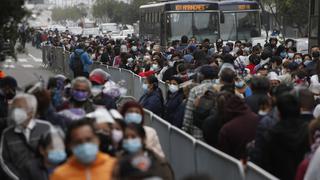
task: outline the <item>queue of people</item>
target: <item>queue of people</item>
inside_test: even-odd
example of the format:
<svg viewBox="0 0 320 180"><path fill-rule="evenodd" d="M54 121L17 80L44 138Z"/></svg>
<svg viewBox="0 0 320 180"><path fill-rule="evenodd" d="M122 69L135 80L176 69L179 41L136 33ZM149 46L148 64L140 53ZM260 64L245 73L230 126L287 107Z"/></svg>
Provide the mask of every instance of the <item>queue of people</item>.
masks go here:
<svg viewBox="0 0 320 180"><path fill-rule="evenodd" d="M69 66L76 77L72 81L62 75L58 75L50 79L48 85L36 84L25 89L24 93L15 95L18 86L13 77L5 77L1 79L0 102L4 109L0 111L2 132L0 155L2 174L7 177L23 179L27 177L35 177L34 171L45 177L57 180L66 176L76 179L87 176L97 179L142 179L148 177L158 177L164 179L174 179L174 173L164 154L155 129L144 125L144 113L143 108L147 109L196 138L240 160L253 162L280 179L318 179L318 136L320 116L319 99L320 51L318 46L313 46L308 54L298 53L293 40L281 43L273 36L265 45L246 43L239 41L225 43L220 39L213 43L206 39L199 43L195 38L190 39L182 35L181 40L173 41L166 50L151 41L137 39L115 40L104 37L84 37L66 32L49 32L51 37L44 43L60 47L71 52ZM95 61L117 68L123 68L131 71L145 79L141 89L143 94L138 101L128 102L119 108L116 104L117 99L124 92L121 86L111 80L113 76L98 68L89 73L90 66ZM27 157L38 163L37 167L24 163ZM163 80L167 85L168 92L163 92L159 85ZM29 155L20 152L16 145L27 151ZM38 126L43 126L39 132L36 131Z"/></svg>

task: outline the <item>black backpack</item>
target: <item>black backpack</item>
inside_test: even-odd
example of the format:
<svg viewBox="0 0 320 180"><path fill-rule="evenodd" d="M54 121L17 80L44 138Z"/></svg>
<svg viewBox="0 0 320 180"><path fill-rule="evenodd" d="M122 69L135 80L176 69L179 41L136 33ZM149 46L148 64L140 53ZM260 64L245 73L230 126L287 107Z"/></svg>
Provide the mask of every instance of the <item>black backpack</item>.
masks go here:
<svg viewBox="0 0 320 180"><path fill-rule="evenodd" d="M215 92L212 90L208 90L199 98L198 102L199 101L195 108L193 112L194 118L193 124L197 127L201 129L202 129L203 125L203 123L208 116L215 114L216 110L216 102L217 92Z"/></svg>
<svg viewBox="0 0 320 180"><path fill-rule="evenodd" d="M82 61L81 57L84 52L83 52L79 54L75 52L74 55L74 59L72 65L73 70L75 77L82 76L83 74L84 69L84 65Z"/></svg>

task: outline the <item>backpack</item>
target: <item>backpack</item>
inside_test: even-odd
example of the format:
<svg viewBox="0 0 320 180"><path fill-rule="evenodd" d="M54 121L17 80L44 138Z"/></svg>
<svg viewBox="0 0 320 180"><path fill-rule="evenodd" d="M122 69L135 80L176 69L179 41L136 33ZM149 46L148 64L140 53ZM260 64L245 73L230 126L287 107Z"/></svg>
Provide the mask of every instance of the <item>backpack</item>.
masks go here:
<svg viewBox="0 0 320 180"><path fill-rule="evenodd" d="M202 129L203 125L203 123L208 116L215 114L216 110L216 102L217 92L216 92L212 90L207 90L204 94L197 99L195 105L195 109L193 113L194 117L193 125L201 129Z"/></svg>
<svg viewBox="0 0 320 180"><path fill-rule="evenodd" d="M82 76L84 69L84 65L81 59L81 57L84 52L83 52L79 54L75 52L74 55L74 59L72 65L73 70L75 77L80 76Z"/></svg>

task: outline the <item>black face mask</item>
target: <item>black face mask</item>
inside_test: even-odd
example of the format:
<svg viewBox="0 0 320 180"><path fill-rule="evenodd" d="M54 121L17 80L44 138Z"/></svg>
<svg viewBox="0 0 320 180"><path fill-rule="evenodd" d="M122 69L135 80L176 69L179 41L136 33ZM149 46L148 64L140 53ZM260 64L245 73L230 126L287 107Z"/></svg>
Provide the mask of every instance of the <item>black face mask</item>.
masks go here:
<svg viewBox="0 0 320 180"><path fill-rule="evenodd" d="M15 97L16 93L16 91L14 90L8 90L6 94L6 98L9 100L13 99Z"/></svg>
<svg viewBox="0 0 320 180"><path fill-rule="evenodd" d="M97 134L100 141L100 143L99 150L105 153L108 153L110 151L110 147L112 144L111 136L107 134L102 132L98 132Z"/></svg>

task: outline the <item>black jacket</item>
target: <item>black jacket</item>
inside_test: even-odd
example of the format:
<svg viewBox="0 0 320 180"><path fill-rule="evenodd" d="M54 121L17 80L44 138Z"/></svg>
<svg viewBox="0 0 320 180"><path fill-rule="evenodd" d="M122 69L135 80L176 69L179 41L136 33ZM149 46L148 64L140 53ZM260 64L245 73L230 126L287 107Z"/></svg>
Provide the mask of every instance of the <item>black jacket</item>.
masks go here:
<svg viewBox="0 0 320 180"><path fill-rule="evenodd" d="M309 150L308 135L308 123L303 122L297 118L298 119L281 120L272 128L266 133L266 145L262 152L262 168L268 171L274 175L282 180L290 180L294 179L297 168L299 164L303 159L305 154Z"/></svg>
<svg viewBox="0 0 320 180"><path fill-rule="evenodd" d="M179 91L173 94L169 94L167 100L165 104L164 119L173 124L176 126L178 126L183 123L180 121L183 121L183 116L181 117L179 117L181 113L179 112L184 109L181 109L180 106L183 100L183 92L181 91ZM182 123L179 123L180 122Z"/></svg>
<svg viewBox="0 0 320 180"><path fill-rule="evenodd" d="M24 179L26 175L26 171L25 167L29 166L28 162L37 161L37 157L36 155L39 141L41 137L50 132L51 125L47 122L39 120L35 120L35 125L30 134L29 143L26 139L22 133L17 133L14 126L10 126L4 130L2 135L0 149L0 156L1 162L0 160L1 167L10 178L11 179ZM34 166L34 173L42 172L42 170Z"/></svg>

